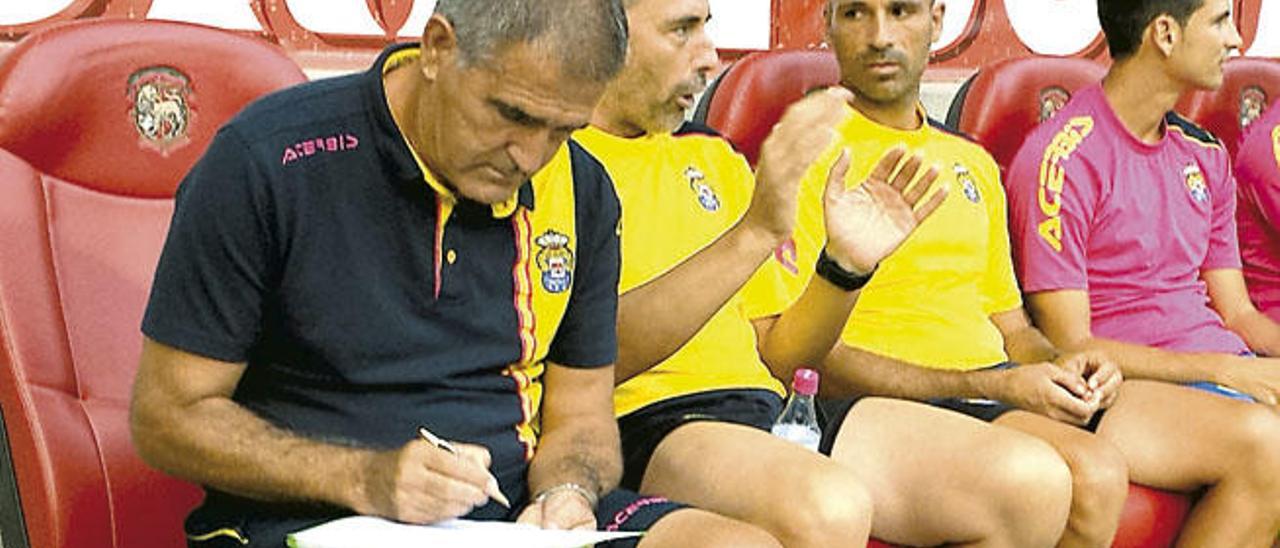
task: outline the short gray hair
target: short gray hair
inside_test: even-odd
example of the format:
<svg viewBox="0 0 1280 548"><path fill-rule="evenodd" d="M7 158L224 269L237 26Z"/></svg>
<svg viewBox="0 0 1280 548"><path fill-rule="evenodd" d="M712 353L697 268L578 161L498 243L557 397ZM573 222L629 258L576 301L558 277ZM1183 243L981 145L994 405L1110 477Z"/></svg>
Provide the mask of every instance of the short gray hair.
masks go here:
<svg viewBox="0 0 1280 548"><path fill-rule="evenodd" d="M625 63L628 35L626 15L620 0L438 0L434 11L450 21L457 35L462 62L470 66L489 60L508 46L540 42L560 63L566 75L596 82L607 82L617 74Z"/></svg>

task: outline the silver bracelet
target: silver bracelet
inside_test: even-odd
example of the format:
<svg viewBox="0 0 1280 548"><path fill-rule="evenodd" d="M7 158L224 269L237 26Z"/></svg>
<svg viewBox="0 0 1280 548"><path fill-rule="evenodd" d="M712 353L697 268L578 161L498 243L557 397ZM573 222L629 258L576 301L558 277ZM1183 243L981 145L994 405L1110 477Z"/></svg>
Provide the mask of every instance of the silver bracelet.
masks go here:
<svg viewBox="0 0 1280 548"><path fill-rule="evenodd" d="M571 482L566 482L548 488L543 490L536 495L533 500L534 504L539 503L553 494L564 491L572 491L583 497L589 504L592 509L596 508L598 501L598 495L591 490L579 484Z"/></svg>

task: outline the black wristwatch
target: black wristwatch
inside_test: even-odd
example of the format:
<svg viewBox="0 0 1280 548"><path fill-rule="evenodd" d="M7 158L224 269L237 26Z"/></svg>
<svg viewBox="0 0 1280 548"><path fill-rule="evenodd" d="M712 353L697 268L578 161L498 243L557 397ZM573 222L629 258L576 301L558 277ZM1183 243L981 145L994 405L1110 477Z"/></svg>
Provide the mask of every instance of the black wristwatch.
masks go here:
<svg viewBox="0 0 1280 548"><path fill-rule="evenodd" d="M860 274L844 269L833 259L829 255L824 247L817 260L815 268L815 273L837 287L846 291L854 291L862 288L870 281L875 272L875 268L865 274Z"/></svg>

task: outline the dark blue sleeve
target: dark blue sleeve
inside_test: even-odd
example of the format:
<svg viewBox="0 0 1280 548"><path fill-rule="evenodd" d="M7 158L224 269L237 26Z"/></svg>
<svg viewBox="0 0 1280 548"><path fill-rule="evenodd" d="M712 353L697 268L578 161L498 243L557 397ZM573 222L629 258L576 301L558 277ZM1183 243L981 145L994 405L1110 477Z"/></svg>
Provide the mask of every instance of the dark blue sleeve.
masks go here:
<svg viewBox="0 0 1280 548"><path fill-rule="evenodd" d="M246 362L261 329L264 299L271 277L272 244L269 200L263 173L255 167L248 147L231 129L222 129L201 159L190 171L178 189L173 217L158 265L141 330L153 340L201 356L234 363Z"/></svg>
<svg viewBox="0 0 1280 548"><path fill-rule="evenodd" d="M617 338L616 323L620 261L620 238L619 233L620 205L611 181L601 164L575 143L570 142L577 214L578 258L574 284L566 314L551 344L547 359L551 362L566 366L584 368L606 366L615 363L617 355Z"/></svg>

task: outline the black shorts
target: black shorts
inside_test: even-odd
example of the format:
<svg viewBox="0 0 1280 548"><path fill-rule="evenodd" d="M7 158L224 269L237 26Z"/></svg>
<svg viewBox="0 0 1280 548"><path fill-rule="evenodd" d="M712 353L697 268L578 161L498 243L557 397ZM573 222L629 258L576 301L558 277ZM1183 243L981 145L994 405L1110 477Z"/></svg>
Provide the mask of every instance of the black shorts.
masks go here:
<svg viewBox="0 0 1280 548"><path fill-rule="evenodd" d="M621 486L627 489L638 490L648 464L657 445L675 429L692 422L709 421L739 424L756 428L768 432L780 412L784 400L775 393L761 389L728 389L696 393L656 402L627 414L618 419L623 451L624 471Z"/></svg>
<svg viewBox="0 0 1280 548"><path fill-rule="evenodd" d="M349 513L336 511L317 513L314 507L307 509L300 505L294 511L286 510L276 514L263 511L248 511L219 520L210 519L208 513L198 513L188 517L186 529L189 548L281 548L286 547L286 538L289 534L350 515ZM645 496L623 489L617 489L602 495L595 511L597 526L600 531L626 532L645 532L663 517L688 506L659 497ZM602 543L596 546L610 548L635 548L641 537L632 537ZM528 504L527 500L513 500L512 509L499 519L513 522Z"/></svg>

